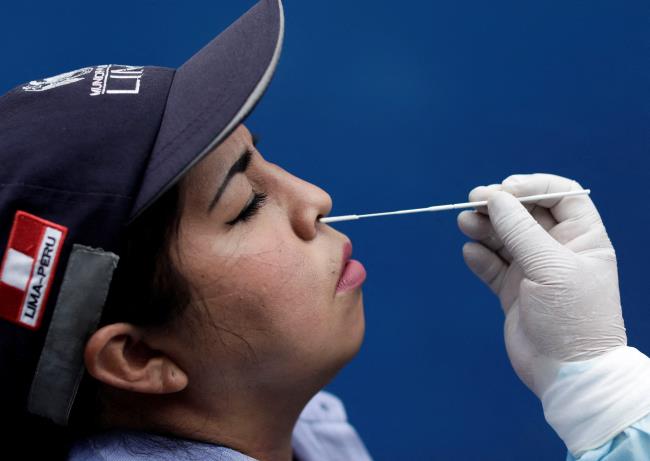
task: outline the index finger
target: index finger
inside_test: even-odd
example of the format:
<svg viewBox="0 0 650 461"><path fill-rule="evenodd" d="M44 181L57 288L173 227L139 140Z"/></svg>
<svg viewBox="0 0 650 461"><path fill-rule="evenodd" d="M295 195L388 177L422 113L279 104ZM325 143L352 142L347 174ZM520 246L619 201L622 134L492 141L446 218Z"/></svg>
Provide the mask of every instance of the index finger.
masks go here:
<svg viewBox="0 0 650 461"><path fill-rule="evenodd" d="M541 173L526 175L513 175L505 179L502 184L503 190L518 197L541 194L582 190L582 186L574 180L560 176ZM585 195L546 199L536 202L538 206L548 208L555 219L559 223L569 220L593 219L595 217L600 218L599 214L590 197Z"/></svg>

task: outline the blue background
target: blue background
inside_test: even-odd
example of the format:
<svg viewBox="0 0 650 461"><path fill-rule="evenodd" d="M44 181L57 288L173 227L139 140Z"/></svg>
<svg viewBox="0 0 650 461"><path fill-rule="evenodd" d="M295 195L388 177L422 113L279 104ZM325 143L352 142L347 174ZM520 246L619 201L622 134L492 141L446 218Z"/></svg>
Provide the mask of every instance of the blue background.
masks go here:
<svg viewBox="0 0 650 461"><path fill-rule="evenodd" d="M287 32L283 58L271 89L248 123L262 137L262 153L288 170L326 189L334 199L333 215L417 207L464 200L472 187L498 182L513 173L550 172L574 178L591 190L618 254L621 291L630 344L650 353L650 315L647 263L650 86L648 6L644 1L502 0L427 1L331 0L324 2L286 0ZM376 460L452 459L457 460L563 460L564 446L544 421L540 404L512 372L502 344L502 314L496 298L466 269L460 252L465 239L456 228L456 212L377 219L336 225L354 241L354 256L363 261L369 273L364 289L368 333L362 351L329 387L346 401L348 413ZM0 9L1 93L22 82L89 65L109 63L178 66L251 5L253 1L131 1L93 2L70 0L63 2L11 2Z"/></svg>

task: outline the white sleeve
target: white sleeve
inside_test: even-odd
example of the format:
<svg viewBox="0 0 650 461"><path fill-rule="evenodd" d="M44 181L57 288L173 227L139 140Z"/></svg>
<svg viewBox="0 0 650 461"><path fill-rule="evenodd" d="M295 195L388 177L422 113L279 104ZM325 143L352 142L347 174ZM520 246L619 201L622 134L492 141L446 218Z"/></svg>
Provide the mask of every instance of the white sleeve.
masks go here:
<svg viewBox="0 0 650 461"><path fill-rule="evenodd" d="M639 420L650 413L650 359L635 348L623 346L594 359L578 362L566 362L561 364L553 381L544 391L541 398L546 419L564 442L572 455L579 459L585 452L598 448Z"/></svg>
<svg viewBox="0 0 650 461"><path fill-rule="evenodd" d="M301 461L321 461L326 460L349 461L372 461L370 456L354 427L349 424L343 404L336 396L322 390L309 402L301 414L293 432L292 443L294 452Z"/></svg>

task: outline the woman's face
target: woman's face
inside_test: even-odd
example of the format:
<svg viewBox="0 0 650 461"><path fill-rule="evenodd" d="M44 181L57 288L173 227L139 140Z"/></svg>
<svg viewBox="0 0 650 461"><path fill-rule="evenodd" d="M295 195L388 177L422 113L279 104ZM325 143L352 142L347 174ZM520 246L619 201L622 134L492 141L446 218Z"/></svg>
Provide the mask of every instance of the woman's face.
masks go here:
<svg viewBox="0 0 650 461"><path fill-rule="evenodd" d="M255 147L250 132L241 125L231 136L187 174L181 183L182 213L178 237L171 250L173 260L192 287L194 301L179 324L178 337L182 344L192 346L179 353L179 361L189 376L189 387L201 392L223 393L223 386L250 386L266 393L323 385L359 350L364 332L363 302L361 288L336 289L345 261L344 251L348 238L317 219L329 213L332 205L330 196L319 188L292 175L276 165L265 160ZM255 212L242 219L242 212L263 193L266 197ZM233 165L241 165L248 155L250 160L245 170L227 177Z"/></svg>

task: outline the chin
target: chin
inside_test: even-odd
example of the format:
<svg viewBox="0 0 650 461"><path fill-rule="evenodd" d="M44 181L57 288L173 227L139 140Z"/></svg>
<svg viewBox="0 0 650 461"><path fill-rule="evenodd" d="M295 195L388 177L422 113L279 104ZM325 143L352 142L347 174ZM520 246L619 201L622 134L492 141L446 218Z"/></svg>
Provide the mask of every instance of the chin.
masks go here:
<svg viewBox="0 0 650 461"><path fill-rule="evenodd" d="M364 311L363 298L361 294L359 302L360 303L359 310L359 319L358 326L356 334L356 341L351 355L348 361L355 357L361 349L365 335L365 316Z"/></svg>
<svg viewBox="0 0 650 461"><path fill-rule="evenodd" d="M359 352L363 343L365 332L365 318L362 292L360 292L357 306L355 306L354 315L348 319L349 327L344 335L339 336L339 340L342 344L341 345L340 356L338 362L337 372L353 359ZM347 341L340 341L344 336Z"/></svg>
<svg viewBox="0 0 650 461"><path fill-rule="evenodd" d="M311 376L317 380L319 389L328 384L338 373L341 369L345 366L357 355L361 348L365 333L365 319L363 307L363 299L360 292L359 297L353 310L349 310L349 315L341 321L334 337L330 337L328 341L328 345L335 345L335 349L325 346L320 351L328 350L324 355L320 355L316 360L321 364L312 370L316 373Z"/></svg>

